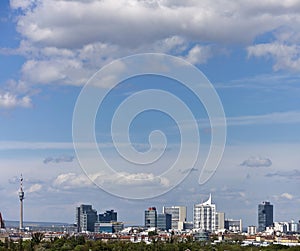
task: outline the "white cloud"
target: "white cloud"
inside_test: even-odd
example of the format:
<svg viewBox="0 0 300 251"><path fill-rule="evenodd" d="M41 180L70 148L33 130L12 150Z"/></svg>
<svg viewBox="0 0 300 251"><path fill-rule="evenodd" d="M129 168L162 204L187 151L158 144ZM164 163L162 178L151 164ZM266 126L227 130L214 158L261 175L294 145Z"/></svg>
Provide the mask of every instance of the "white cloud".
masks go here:
<svg viewBox="0 0 300 251"><path fill-rule="evenodd" d="M253 167L268 167L272 165L272 161L268 158L256 157L252 157L248 158L249 159L243 161L240 165L242 166Z"/></svg>
<svg viewBox="0 0 300 251"><path fill-rule="evenodd" d="M295 196L287 192L285 192L279 195L273 195L273 198L277 201L281 201L281 202L285 201L285 202L289 201L294 200Z"/></svg>
<svg viewBox="0 0 300 251"><path fill-rule="evenodd" d="M161 186L169 186L169 181L164 178L160 178L151 173L132 173L120 172L115 175L109 175L103 172L97 172L97 173L90 175L91 181L86 174L82 174L68 173L60 174L53 182L53 186L58 189L63 189L86 188L90 188L94 186L93 180L97 184L101 185L106 184L110 184L115 188L120 185L120 189L133 186L147 185L154 186L160 185Z"/></svg>
<svg viewBox="0 0 300 251"><path fill-rule="evenodd" d="M282 193L280 196L281 198L291 200L295 197L294 196L288 193Z"/></svg>
<svg viewBox="0 0 300 251"><path fill-rule="evenodd" d="M45 84L52 83L78 85L83 85L87 81L90 76L90 72L83 70L81 63L79 60L65 58L59 59L53 59L47 60L29 60L24 64L22 68L22 72L23 80L28 83L33 84Z"/></svg>
<svg viewBox="0 0 300 251"><path fill-rule="evenodd" d="M57 176L57 177L53 182L53 186L57 188L65 189L80 188L87 187L91 187L93 184L89 178L85 175L81 174L80 175L73 173L65 173Z"/></svg>
<svg viewBox="0 0 300 251"><path fill-rule="evenodd" d="M10 0L10 6L15 9L19 8L24 9L26 9L30 7L35 1L36 0Z"/></svg>
<svg viewBox="0 0 300 251"><path fill-rule="evenodd" d="M212 54L211 49L209 46L201 46L197 45L190 49L187 55L184 59L185 59L192 64L198 64L205 63L211 55Z"/></svg>
<svg viewBox="0 0 300 251"><path fill-rule="evenodd" d="M279 70L286 70L286 69L294 71L300 71L300 46L294 45L288 45L276 42L273 43L258 44L256 45L250 46L247 48L249 57L250 56L259 57L265 57L274 58L275 62L274 67L273 65L274 70L278 71Z"/></svg>
<svg viewBox="0 0 300 251"><path fill-rule="evenodd" d="M11 8L20 10L17 19L17 31L21 34L20 48L13 50L7 48L1 49L1 53L15 53L24 55L27 59L22 68L21 78L27 85L51 83L73 85L83 85L90 76L102 66L117 58L141 52L161 52L183 57L194 64L205 63L209 58L221 52L223 47L232 44L245 44L248 48L249 56L263 56L268 55L275 58L274 69L290 69L299 70L299 37L290 34L298 33L296 27L300 26L298 1L284 1L274 0L262 3L250 1L236 2L229 2L224 0L213 2L208 0L200 1L191 0L187 1L174 1L162 0L152 1L128 0L113 1L105 0L101 1L95 0L84 1L52 0L39 1L35 0L10 0ZM256 37L272 30L278 42L250 46ZM279 29L284 25L286 30Z"/></svg>
<svg viewBox="0 0 300 251"><path fill-rule="evenodd" d="M0 92L0 109L3 108L11 108L22 107L27 108L32 106L32 102L30 97L26 95L24 96L18 96L14 94L9 92L6 92L2 94Z"/></svg>
<svg viewBox="0 0 300 251"><path fill-rule="evenodd" d="M32 193L40 191L42 189L42 185L37 183L32 185L29 187L30 188L26 190L26 193Z"/></svg>
<svg viewBox="0 0 300 251"><path fill-rule="evenodd" d="M223 1L216 3L209 1L184 1L176 5L163 1L158 5L148 5L143 1L119 1L115 2L107 1L56 1L47 0L40 2L36 1L36 8L32 11L27 11L24 16L20 16L18 23L18 31L32 42L59 47L75 47L79 48L84 45L100 41L119 45L134 46L146 43L150 44L155 41L163 39L172 35L180 35L194 41L232 41L237 42L251 40L258 34L275 28L279 25L292 19L293 14L286 12L297 7L297 2L288 6L276 0L271 5L264 5L246 1L242 4Z"/></svg>
<svg viewBox="0 0 300 251"><path fill-rule="evenodd" d="M108 180L114 184L123 186L123 185L127 186L146 185L155 185L166 186L166 187L170 185L170 183L167 179L158 177L151 173L133 173L121 172L117 175L113 177L108 177L102 174L96 174L94 178L92 179L97 182L104 183Z"/></svg>

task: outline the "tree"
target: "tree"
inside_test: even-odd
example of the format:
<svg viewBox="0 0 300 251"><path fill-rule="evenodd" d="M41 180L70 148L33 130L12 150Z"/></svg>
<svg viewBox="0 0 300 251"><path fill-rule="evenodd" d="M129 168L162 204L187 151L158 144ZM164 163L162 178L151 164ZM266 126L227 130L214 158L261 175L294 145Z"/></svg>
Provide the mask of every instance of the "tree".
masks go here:
<svg viewBox="0 0 300 251"><path fill-rule="evenodd" d="M36 233L32 233L31 236L31 241L33 245L33 246L37 245L43 240L44 236L44 234L40 232L34 232Z"/></svg>

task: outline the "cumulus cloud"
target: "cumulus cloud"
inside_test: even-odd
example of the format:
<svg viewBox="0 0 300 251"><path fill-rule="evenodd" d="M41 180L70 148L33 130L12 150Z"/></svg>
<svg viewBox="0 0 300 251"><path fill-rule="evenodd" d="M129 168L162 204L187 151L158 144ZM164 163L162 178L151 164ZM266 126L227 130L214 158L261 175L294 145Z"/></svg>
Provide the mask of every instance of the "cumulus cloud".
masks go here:
<svg viewBox="0 0 300 251"><path fill-rule="evenodd" d="M42 189L42 185L37 183L38 184L34 184L29 187L30 188L25 191L28 193L32 193L40 191Z"/></svg>
<svg viewBox="0 0 300 251"><path fill-rule="evenodd" d="M288 200L292 200L294 199L294 195L291 194L287 192L285 192L279 195L273 195L273 198L277 201Z"/></svg>
<svg viewBox="0 0 300 251"><path fill-rule="evenodd" d="M18 22L18 31L30 41L44 45L59 47L75 47L79 48L87 44L91 44L97 41L131 47L147 43L149 44L173 35L179 35L194 41L213 41L218 42L231 41L235 42L250 41L258 34L275 28L287 20L291 19L297 7L297 2L288 6L278 1L274 1L269 5L261 5L247 0L242 4L223 1L216 3L209 1L186 1L176 4L166 1L159 1L160 5L150 5L145 1L134 0L130 1L123 0L115 2L107 1L60 1L46 0L41 2L35 0L35 7L33 11L17 1L12 1L11 7L23 9L25 15L20 16ZM293 10L292 14L287 11Z"/></svg>
<svg viewBox="0 0 300 251"><path fill-rule="evenodd" d="M294 196L288 193L282 193L280 196L281 198L291 200L295 197Z"/></svg>
<svg viewBox="0 0 300 251"><path fill-rule="evenodd" d="M223 54L233 44L242 44L247 50L249 57L264 57L274 59L274 70L287 70L300 71L300 38L299 33L300 21L299 16L300 10L298 1L282 1L276 0L265 3L259 3L251 1L230 2L223 0L215 2L207 0L201 1L179 1L159 0L155 1L125 0L116 1L102 0L75 1L63 0L10 0L10 5L16 16L16 28L21 38L18 48L0 48L0 54L8 54L21 55L25 57L25 61L20 70L20 79L16 82L28 89L37 89L36 85L54 84L63 85L84 85L91 76L103 66L118 58L138 53L151 52L166 53L181 57L193 64L203 64L216 55ZM28 93L17 93L9 91L0 93L0 109L8 109L18 107L32 107L32 95ZM253 41L259 36L266 33L272 33L272 42L267 41L253 45ZM101 87L107 88L114 84L114 78L109 76Z"/></svg>
<svg viewBox="0 0 300 251"><path fill-rule="evenodd" d="M121 172L116 175L109 175L103 172L98 172L91 175L90 174L90 178L84 174L67 173L61 174L53 181L53 187L60 189L87 188L95 186L93 181L97 184L106 184L116 187L114 186L128 187L140 185L149 186L169 186L169 182L167 179L158 177L151 173L129 173Z"/></svg>
<svg viewBox="0 0 300 251"><path fill-rule="evenodd" d="M32 101L30 97L26 95L24 96L18 96L14 94L9 92L5 92L5 93L0 94L0 109L3 108L11 108L22 107L27 108L32 106Z"/></svg>
<svg viewBox="0 0 300 251"><path fill-rule="evenodd" d="M275 59L274 69L299 69L299 45L300 37L290 35L298 32L296 27L300 27L299 12L299 5L297 1L284 2L277 0L266 3L259 3L251 1L236 2L220 1L215 2L207 0L201 1L177 1L161 0L153 1L127 0L113 1L105 0L101 1L95 0L84 1L52 0L40 1L36 0L10 0L11 9L17 10L16 15L17 30L21 36L20 47L16 49L3 48L0 53L12 53L24 55L27 59L21 70L21 80L29 85L53 83L71 85L83 85L92 74L102 66L117 58L141 52L160 52L182 57L194 64L202 64L215 55L220 53L220 48L233 44L244 44L248 49L248 55L258 57L267 55ZM257 36L271 31L274 33L276 41L271 43L251 45ZM285 30L280 29L284 23Z"/></svg>
<svg viewBox="0 0 300 251"><path fill-rule="evenodd" d="M192 64L199 64L204 63L211 57L212 53L211 48L208 46L201 46L197 45L190 49L187 56L183 58L185 59Z"/></svg>
<svg viewBox="0 0 300 251"><path fill-rule="evenodd" d="M268 158L256 157L251 157L241 163L240 165L242 166L251 167L268 167L272 165L272 161Z"/></svg>
<svg viewBox="0 0 300 251"><path fill-rule="evenodd" d="M10 0L10 4L12 8L16 8L25 9L29 8L34 2L34 0Z"/></svg>
<svg viewBox="0 0 300 251"><path fill-rule="evenodd" d="M78 175L74 173L65 173L57 176L57 178L53 181L53 185L55 188L68 189L76 188L91 187L93 184L91 180L85 175L82 174Z"/></svg>
<svg viewBox="0 0 300 251"><path fill-rule="evenodd" d="M70 156L64 155L66 156L52 157L48 157L43 160L43 162L44 164L53 163L70 162L72 162L73 161L75 157L74 156Z"/></svg>
<svg viewBox="0 0 300 251"><path fill-rule="evenodd" d="M273 58L275 62L273 68L275 71L282 70L286 70L286 69L294 71L300 71L300 46L294 45L289 45L277 42L260 44L250 46L247 48L248 54L248 56Z"/></svg>

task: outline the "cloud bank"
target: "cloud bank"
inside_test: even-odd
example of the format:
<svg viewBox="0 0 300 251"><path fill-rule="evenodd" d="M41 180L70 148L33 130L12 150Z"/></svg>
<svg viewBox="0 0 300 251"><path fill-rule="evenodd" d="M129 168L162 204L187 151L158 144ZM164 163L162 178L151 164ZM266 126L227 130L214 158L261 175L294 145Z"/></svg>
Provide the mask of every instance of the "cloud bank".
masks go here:
<svg viewBox="0 0 300 251"><path fill-rule="evenodd" d="M201 1L187 0L189 1L149 0L142 1L136 0L104 1L92 0L87 1L47 0L43 1L33 0L29 1L11 0L10 5L13 12L16 16L16 28L21 38L19 48L1 48L0 53L23 55L26 59L21 69L20 83L31 85L55 83L69 85L83 85L92 74L102 66L117 58L143 52L160 52L182 57L194 64L203 64L216 55L227 53L232 45L242 45L247 51L249 57L266 57L274 60L274 70L286 69L300 72L300 49L298 45L300 41L299 30L300 24L299 11L299 4L296 0L285 2L277 0L261 3L251 1L235 2L230 2L223 0L215 2L207 0ZM257 37L267 33L271 35L271 41L256 42ZM19 104L28 104L24 101ZM30 98L25 96L26 100Z"/></svg>

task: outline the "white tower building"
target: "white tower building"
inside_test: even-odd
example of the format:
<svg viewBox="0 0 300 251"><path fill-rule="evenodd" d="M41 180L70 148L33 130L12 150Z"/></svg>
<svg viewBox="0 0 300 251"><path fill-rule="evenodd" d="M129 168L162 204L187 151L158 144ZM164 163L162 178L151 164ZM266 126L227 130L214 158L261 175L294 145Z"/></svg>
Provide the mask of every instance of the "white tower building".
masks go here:
<svg viewBox="0 0 300 251"><path fill-rule="evenodd" d="M212 204L211 197L211 193L209 197L209 198L206 202L199 204L195 204L194 207L194 228L209 231L215 231L216 229L216 205Z"/></svg>

